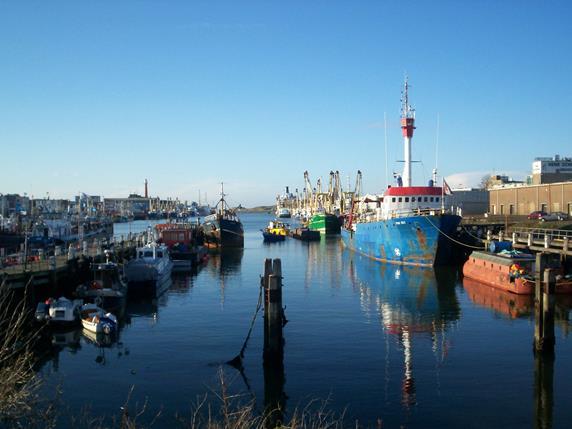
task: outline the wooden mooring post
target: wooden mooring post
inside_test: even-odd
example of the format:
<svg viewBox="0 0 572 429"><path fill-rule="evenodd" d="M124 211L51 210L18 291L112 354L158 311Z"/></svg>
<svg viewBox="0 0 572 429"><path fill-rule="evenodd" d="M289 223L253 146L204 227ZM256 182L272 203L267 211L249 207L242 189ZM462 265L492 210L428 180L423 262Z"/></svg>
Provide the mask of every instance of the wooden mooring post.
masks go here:
<svg viewBox="0 0 572 429"><path fill-rule="evenodd" d="M264 350L263 355L264 377L264 402L267 415L266 426L270 428L279 427L283 420L286 396L284 390L285 379L283 358L284 348L283 328L285 319L282 304L282 268L280 259L266 259L264 266L264 275L262 279L264 291Z"/></svg>
<svg viewBox="0 0 572 429"><path fill-rule="evenodd" d="M554 269L546 268L545 259L547 256L541 253L536 253L536 260L535 291L534 305L535 317L534 342L534 353L553 354L555 345L554 324L555 298L555 288L556 282Z"/></svg>

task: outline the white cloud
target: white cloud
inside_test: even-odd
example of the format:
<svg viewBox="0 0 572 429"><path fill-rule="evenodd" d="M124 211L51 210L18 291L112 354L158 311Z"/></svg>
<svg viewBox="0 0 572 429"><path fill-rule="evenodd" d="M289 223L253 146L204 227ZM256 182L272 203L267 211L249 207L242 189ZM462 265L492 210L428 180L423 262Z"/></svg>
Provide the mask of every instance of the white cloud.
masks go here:
<svg viewBox="0 0 572 429"><path fill-rule="evenodd" d="M478 187L484 175L499 174L506 175L515 180L524 180L524 179L528 173L520 171L490 172L492 171L474 171L470 172L464 172L451 174L445 178L450 187L455 188Z"/></svg>

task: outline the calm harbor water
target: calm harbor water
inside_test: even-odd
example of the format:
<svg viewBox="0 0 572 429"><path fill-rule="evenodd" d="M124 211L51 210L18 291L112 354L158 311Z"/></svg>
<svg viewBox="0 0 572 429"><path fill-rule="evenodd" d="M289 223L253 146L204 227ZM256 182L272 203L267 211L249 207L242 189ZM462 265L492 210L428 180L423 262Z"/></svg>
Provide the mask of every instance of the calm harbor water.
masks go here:
<svg viewBox="0 0 572 429"><path fill-rule="evenodd" d="M155 426L169 426L176 412L186 414L197 397L218 388L217 374L221 364L233 391L252 393L261 409L264 401L263 342L262 316L258 318L244 358L244 373L248 386L235 368L222 364L237 355L244 341L258 298L260 276L265 258L282 258L284 281L283 298L289 323L285 327L284 377L287 412L316 398L329 398L331 408L340 412L345 408L349 423L358 418L365 425L374 425L379 417L386 427L531 427L544 422L555 427L569 427L572 420L572 350L570 300L557 300L556 351L552 374L550 361L536 361L532 351L534 325L531 300L512 297L472 283L464 286L457 269L419 269L389 266L361 257L343 249L338 238L327 238L318 243L302 243L291 239L283 243L263 244L260 229L268 223L271 215L247 214L241 216L245 227L245 251L215 256L195 275L173 277L170 290L155 302L131 303L117 342L104 347L75 331L54 335L51 353L40 368L48 395L58 387L62 390L60 400L71 414L79 414L88 404L93 414L117 414L133 385L132 403L148 400L148 419L161 409L163 416ZM146 222L116 225L116 235L146 229ZM536 411L541 397L545 408Z"/></svg>

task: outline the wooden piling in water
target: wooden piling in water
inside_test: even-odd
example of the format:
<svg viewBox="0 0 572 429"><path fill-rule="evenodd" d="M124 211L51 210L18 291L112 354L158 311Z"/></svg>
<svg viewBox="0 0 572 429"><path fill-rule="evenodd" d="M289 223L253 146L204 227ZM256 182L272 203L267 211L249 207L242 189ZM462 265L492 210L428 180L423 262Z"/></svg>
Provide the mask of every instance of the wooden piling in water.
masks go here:
<svg viewBox="0 0 572 429"><path fill-rule="evenodd" d="M265 259L263 282L265 300L264 298L264 355L280 355L282 351L283 339L283 335L282 331L283 325L282 294L282 268L280 259Z"/></svg>
<svg viewBox="0 0 572 429"><path fill-rule="evenodd" d="M264 349L263 356L264 378L264 400L267 417L264 424L268 428L280 427L283 418L286 396L284 392L285 379L283 358L284 348L283 330L284 322L282 300L282 268L280 259L266 259L264 266L264 275L262 279L262 285L264 289Z"/></svg>
<svg viewBox="0 0 572 429"><path fill-rule="evenodd" d="M556 284L555 273L553 269L546 269L544 258L547 256L539 252L536 257L535 294L534 306L535 316L534 341L534 349L535 353L550 354L554 353L555 340L554 331L555 288Z"/></svg>

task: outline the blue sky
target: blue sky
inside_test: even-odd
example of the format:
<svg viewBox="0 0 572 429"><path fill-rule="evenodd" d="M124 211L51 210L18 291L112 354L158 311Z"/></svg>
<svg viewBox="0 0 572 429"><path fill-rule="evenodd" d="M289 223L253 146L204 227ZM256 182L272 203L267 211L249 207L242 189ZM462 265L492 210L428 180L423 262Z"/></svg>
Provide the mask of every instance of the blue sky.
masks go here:
<svg viewBox="0 0 572 429"><path fill-rule="evenodd" d="M406 72L412 85L411 98L418 114L412 155L423 162L414 166L414 183L425 183L435 163L435 147L439 115L439 172L465 185L488 172L527 175L534 156L572 155L571 121L572 31L570 2L489 1L355 1L223 2L215 1L47 2L3 1L0 5L0 193L17 192L36 196L69 197L80 192L119 197L131 192L143 192L143 180L149 178L151 195L197 200L199 189L214 201L221 179L232 203L250 206L268 203L286 186L303 188L303 172L307 169L313 182L338 169L344 178L362 169L365 191L380 192L386 185L383 115L388 114L389 172L401 169L402 147L399 126L400 89Z"/></svg>

